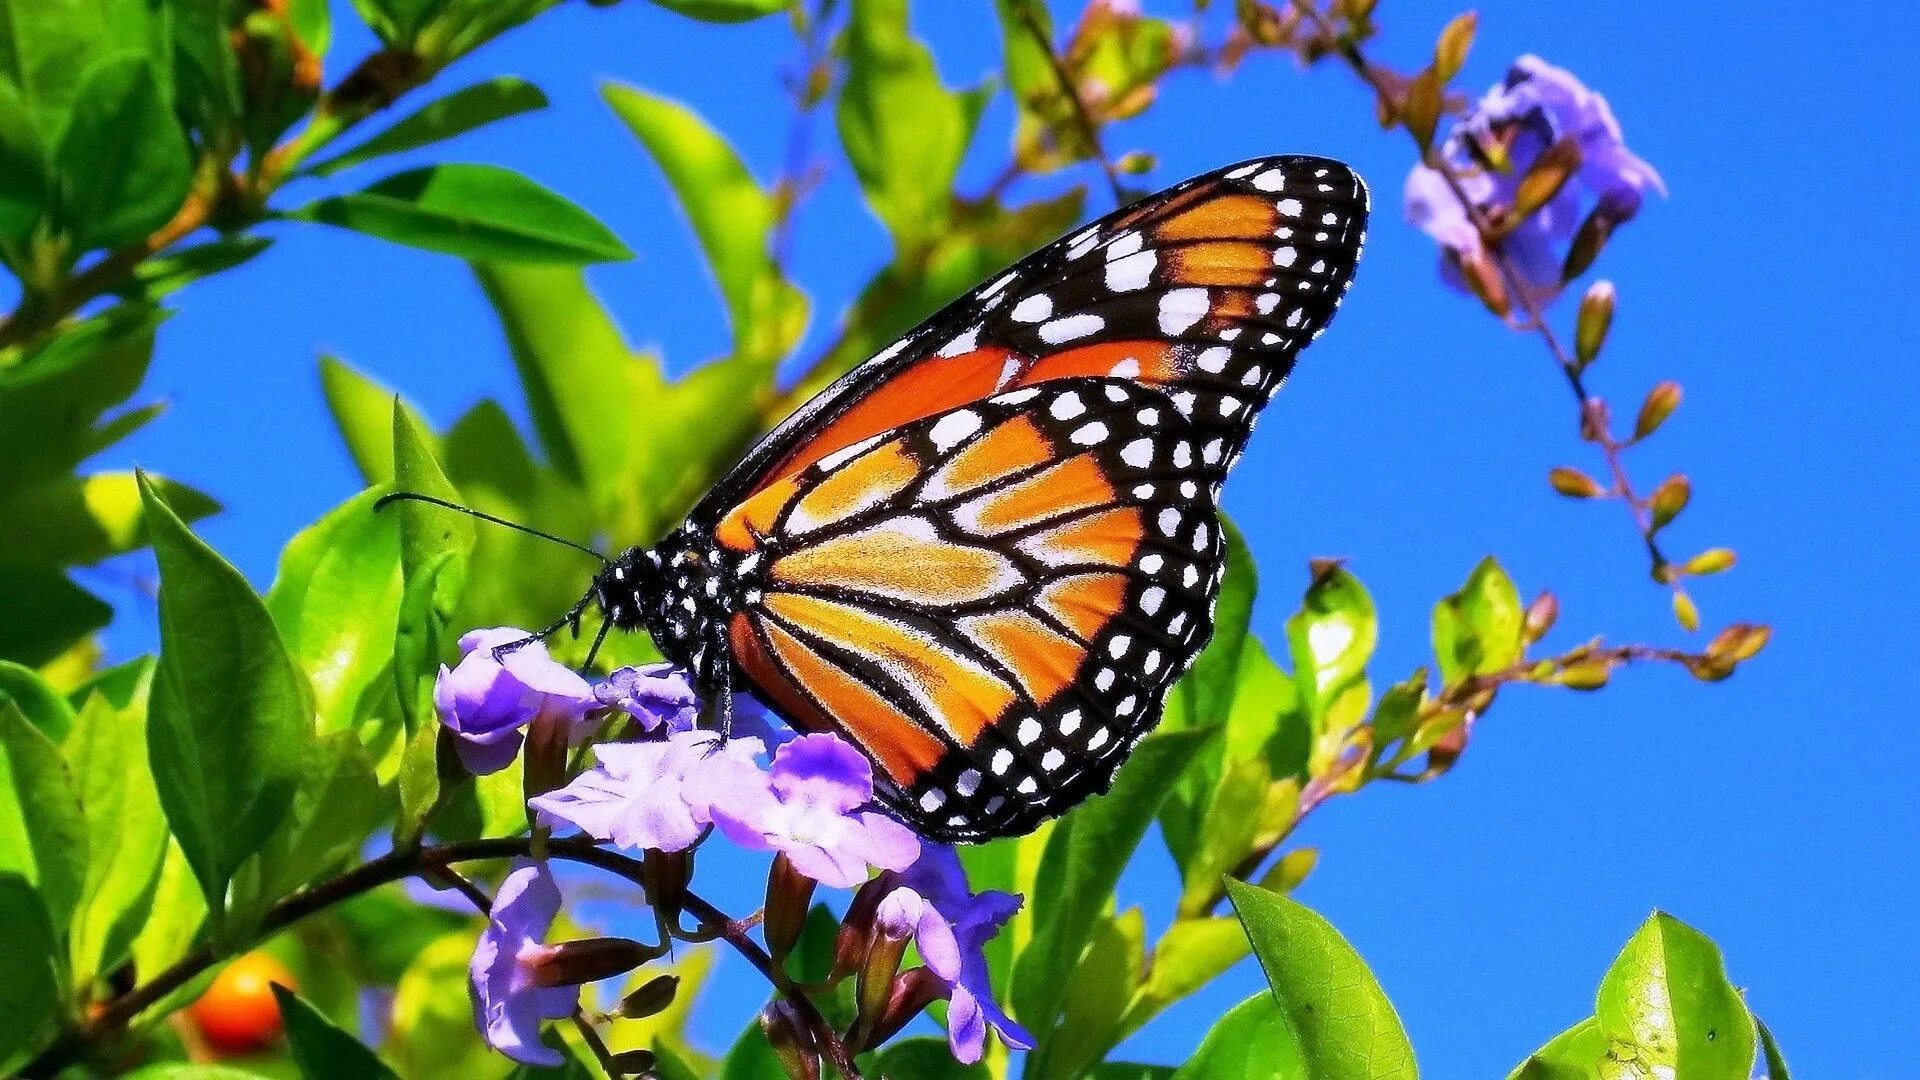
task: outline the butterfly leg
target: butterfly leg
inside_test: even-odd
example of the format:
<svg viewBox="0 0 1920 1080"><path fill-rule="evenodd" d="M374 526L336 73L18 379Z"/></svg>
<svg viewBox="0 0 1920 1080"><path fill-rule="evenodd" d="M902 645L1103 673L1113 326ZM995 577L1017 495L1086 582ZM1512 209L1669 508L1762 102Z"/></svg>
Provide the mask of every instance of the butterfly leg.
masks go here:
<svg viewBox="0 0 1920 1080"><path fill-rule="evenodd" d="M703 678L698 680L704 691L711 685L711 691L706 693L698 723L699 728L718 731L720 738L715 747L725 744L730 738L732 722L732 675L731 664L724 659L726 644L723 639L709 655L721 657L712 683Z"/></svg>

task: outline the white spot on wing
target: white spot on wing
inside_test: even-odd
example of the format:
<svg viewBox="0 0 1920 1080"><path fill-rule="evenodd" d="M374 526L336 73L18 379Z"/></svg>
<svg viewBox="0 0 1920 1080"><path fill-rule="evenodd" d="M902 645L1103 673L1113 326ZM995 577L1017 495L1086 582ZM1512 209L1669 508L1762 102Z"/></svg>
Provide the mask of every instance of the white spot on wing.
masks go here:
<svg viewBox="0 0 1920 1080"><path fill-rule="evenodd" d="M1209 312L1210 306L1208 292L1205 288L1191 287L1170 290L1161 296L1158 307L1158 320L1160 331L1169 336L1176 336L1190 328Z"/></svg>
<svg viewBox="0 0 1920 1080"><path fill-rule="evenodd" d="M929 434L938 450L944 452L981 429L981 420L978 414L971 410L961 410L943 417L933 425Z"/></svg>
<svg viewBox="0 0 1920 1080"><path fill-rule="evenodd" d="M1052 298L1043 292L1025 298L1013 307L1010 314L1014 320L1025 323L1037 323L1047 319L1052 313L1053 307Z"/></svg>
<svg viewBox="0 0 1920 1080"><path fill-rule="evenodd" d="M1156 252L1144 250L1108 263L1105 272L1106 287L1115 292L1129 292L1144 288L1150 283L1152 274L1157 262Z"/></svg>
<svg viewBox="0 0 1920 1080"><path fill-rule="evenodd" d="M1101 316L1085 313L1078 313L1049 321L1039 326L1038 335L1047 344L1060 344L1094 334L1104 327L1105 323Z"/></svg>

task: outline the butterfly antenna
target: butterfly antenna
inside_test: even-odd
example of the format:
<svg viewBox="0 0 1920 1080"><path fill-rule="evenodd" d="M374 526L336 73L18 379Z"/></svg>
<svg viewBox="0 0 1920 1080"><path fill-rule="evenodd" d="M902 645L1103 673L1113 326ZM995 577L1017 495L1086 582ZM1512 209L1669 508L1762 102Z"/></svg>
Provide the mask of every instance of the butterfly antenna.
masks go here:
<svg viewBox="0 0 1920 1080"><path fill-rule="evenodd" d="M603 617L600 627L593 640L582 666L586 669L591 669L598 652L607 637L612 624L611 618Z"/></svg>
<svg viewBox="0 0 1920 1080"><path fill-rule="evenodd" d="M605 565L610 565L610 561L603 554L577 542L471 508L426 494L402 491L390 493L379 498L373 506L376 513L397 500L421 502L457 512L580 551L593 557Z"/></svg>

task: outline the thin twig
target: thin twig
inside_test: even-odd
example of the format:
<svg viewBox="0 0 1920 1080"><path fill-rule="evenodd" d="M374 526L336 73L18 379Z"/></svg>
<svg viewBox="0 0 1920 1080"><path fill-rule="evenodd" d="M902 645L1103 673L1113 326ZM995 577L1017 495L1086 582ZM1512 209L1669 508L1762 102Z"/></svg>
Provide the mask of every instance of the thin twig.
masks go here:
<svg viewBox="0 0 1920 1080"><path fill-rule="evenodd" d="M1128 200L1117 167L1105 151L1099 130L1061 57L1056 53L1050 36L1029 7L1016 2L1012 7L1022 25L1046 57L1048 65L1070 105L1081 135L1087 142L1104 174L1116 206L1125 204Z"/></svg>

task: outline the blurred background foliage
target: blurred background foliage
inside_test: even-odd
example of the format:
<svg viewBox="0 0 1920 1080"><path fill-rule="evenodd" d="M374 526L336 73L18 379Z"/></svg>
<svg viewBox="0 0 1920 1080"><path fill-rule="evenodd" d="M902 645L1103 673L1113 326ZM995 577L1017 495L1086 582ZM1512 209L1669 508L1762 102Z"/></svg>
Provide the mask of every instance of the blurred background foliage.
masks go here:
<svg viewBox="0 0 1920 1080"><path fill-rule="evenodd" d="M449 160L388 171L384 161L544 107L541 89L506 74L448 87L442 71L503 32L534 34L552 0L354 0L380 47L362 57L329 56L336 6L317 0L54 0L6 5L0 45L0 257L17 282L17 303L0 324L0 746L8 780L0 802L0 914L21 933L0 975L0 1066L83 1036L100 1068L210 1056L192 1025L164 1019L203 990L217 961L265 939L314 1009L246 1069L275 1076L345 1067L332 1025L359 1032L400 1075L505 1075L474 1039L463 987L474 923L445 905L378 890L296 923L288 898L361 858L376 834L410 842L518 834L526 824L516 773L464 783L436 763L428 690L462 628L543 624L577 598L588 568L555 547L415 506L376 517L372 499L394 487L441 495L611 549L651 542L764 430L819 387L967 288L1087 216L1085 185L1022 200L1016 180L1078 169L1108 201L1125 201L1154 159L1111 128L1152 108L1161 79L1183 68L1231 74L1255 52L1348 65L1375 94L1377 118L1428 160L1475 27L1470 16L1447 25L1423 68L1398 74L1365 55L1380 16L1366 0L1271 5L1251 0L1170 20L1099 0L1061 20L1032 0L998 0L1001 78L954 88L910 28L905 0L654 0L680 16L720 23L774 16L790 24L798 63L788 82L796 131L828 125L892 251L820 347L795 356L815 311L790 272L789 225L819 179L804 145L772 182L761 181L695 106L614 81L600 95L668 183L725 304L728 352L678 377L619 326L589 288L582 268L632 254L592 213L515 171ZM1215 639L1111 795L1032 835L967 850L976 885L1026 893L1029 905L993 948L1002 996L1043 1041L1026 1059L965 1070L910 1038L873 1063L895 1075L1256 1076L1252 1062L1295 1061L1317 1077L1409 1075L1413 1051L1367 968L1324 921L1283 898L1315 868L1317 852L1288 842L1299 823L1334 796L1443 776L1499 694L1515 683L1599 690L1622 664L1667 661L1716 682L1765 645L1766 628L1732 623L1700 646L1543 644L1559 613L1550 592L1531 598L1489 557L1431 611L1432 665L1409 673L1370 671L1379 622L1365 585L1336 560L1317 560L1282 640L1250 633L1257 573L1236 538ZM324 400L368 489L292 538L264 598L188 529L218 498L161 476L93 470L89 461L166 411L140 397L171 293L245 268L269 246L266 224L328 225L466 260L499 321L530 417L487 399L440 428L371 373L322 357ZM1524 1078L1584 1076L1623 1058L1684 1078L1750 1076L1755 1028L1710 942L1663 914L1643 926L1603 981L1594 1011L1517 1068ZM1228 1014L1180 1069L1107 1062L1129 1034L1255 952L1271 986ZM97 636L113 614L72 572L151 545L160 567L161 655L105 668ZM752 1024L723 1062L687 1043L685 1013L712 958L693 950L674 961L684 989L671 1010L613 1026L616 1043L661 1054L659 1069L769 1076L766 1043ZM1556 469L1556 491L1626 500L1686 631L1700 620L1680 581L1726 569L1731 553L1667 562L1653 538L1686 504L1669 481L1642 497ZM1116 907L1115 884L1141 844L1157 834L1176 867L1177 917L1150 940L1140 911ZM959 183L986 104L1003 92L1017 105L1004 163L978 191ZM1632 439L1597 439L1583 403L1581 429L1612 465L1670 414L1678 389L1643 403ZM183 964L194 971L136 1015L112 1013L127 991ZM1578 316L1582 369L1603 344L1610 302ZM603 666L650 658L637 637L611 641ZM1489 307L1528 333L1532 325L1482 290ZM1603 236L1567 276L1594 265Z"/></svg>

